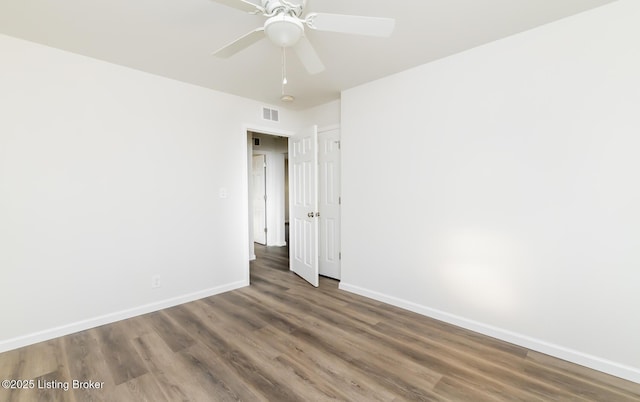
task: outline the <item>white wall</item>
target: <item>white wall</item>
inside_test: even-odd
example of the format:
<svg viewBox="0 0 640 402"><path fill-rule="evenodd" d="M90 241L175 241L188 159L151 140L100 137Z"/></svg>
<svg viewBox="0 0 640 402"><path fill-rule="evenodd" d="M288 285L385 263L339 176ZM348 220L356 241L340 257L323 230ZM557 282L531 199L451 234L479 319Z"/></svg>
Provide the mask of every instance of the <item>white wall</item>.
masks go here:
<svg viewBox="0 0 640 402"><path fill-rule="evenodd" d="M341 287L551 354L640 382L640 189L639 183L640 161L640 1L622 1L344 92L342 98L343 206L343 274Z"/></svg>
<svg viewBox="0 0 640 402"><path fill-rule="evenodd" d="M287 142L287 138L279 136L262 134L257 133L253 133L252 136L255 139L259 139L260 145L257 146L253 145L253 154L265 154L269 152L284 154L288 152Z"/></svg>
<svg viewBox="0 0 640 402"><path fill-rule="evenodd" d="M304 111L300 113L301 119L305 122L307 126L316 125L321 129L327 127L339 125L341 120L341 100L335 100Z"/></svg>
<svg viewBox="0 0 640 402"><path fill-rule="evenodd" d="M279 126L260 120L261 104L4 36L0 36L0 273L0 351L227 290L248 284L247 127L278 130L296 128L298 119L283 110ZM162 287L151 290L151 277L159 274Z"/></svg>

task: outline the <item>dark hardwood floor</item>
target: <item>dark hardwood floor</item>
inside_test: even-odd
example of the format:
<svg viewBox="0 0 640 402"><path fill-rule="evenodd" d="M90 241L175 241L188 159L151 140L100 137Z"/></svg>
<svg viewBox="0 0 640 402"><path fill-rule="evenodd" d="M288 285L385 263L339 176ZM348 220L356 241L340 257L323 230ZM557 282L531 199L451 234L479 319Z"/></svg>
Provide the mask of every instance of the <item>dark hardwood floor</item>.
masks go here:
<svg viewBox="0 0 640 402"><path fill-rule="evenodd" d="M259 259L252 264L250 287L0 354L0 379L34 380L35 389L7 390L0 387L0 401L224 401L229 400L262 401L402 401L406 400L473 401L640 401L640 385L622 380L374 301L338 290L336 281L322 277L320 288L314 289L288 270L286 249L255 247ZM72 388L74 380L103 382L101 389L60 389L67 381ZM57 389L36 389L47 384Z"/></svg>

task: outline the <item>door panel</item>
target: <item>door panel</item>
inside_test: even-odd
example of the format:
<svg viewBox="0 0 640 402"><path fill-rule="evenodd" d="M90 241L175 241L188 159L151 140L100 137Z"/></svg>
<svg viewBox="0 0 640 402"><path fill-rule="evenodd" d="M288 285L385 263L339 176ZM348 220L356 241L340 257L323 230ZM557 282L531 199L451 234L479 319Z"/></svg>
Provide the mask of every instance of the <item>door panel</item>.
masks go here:
<svg viewBox="0 0 640 402"><path fill-rule="evenodd" d="M266 164L265 155L253 155L253 162L252 176L253 188L253 198L252 202L253 206L253 224L254 242L264 245L267 245L266 232L266 178L265 174Z"/></svg>
<svg viewBox="0 0 640 402"><path fill-rule="evenodd" d="M316 215L318 211L317 198L317 127L313 126L302 131L289 139L290 199L290 222L292 222L290 229L290 269L317 288L319 284L318 271L318 219Z"/></svg>
<svg viewBox="0 0 640 402"><path fill-rule="evenodd" d="M338 128L318 134L319 162L319 209L320 213L319 230L319 274L340 280L341 275L340 254L341 250L340 243L340 210L341 206L340 177L340 132Z"/></svg>

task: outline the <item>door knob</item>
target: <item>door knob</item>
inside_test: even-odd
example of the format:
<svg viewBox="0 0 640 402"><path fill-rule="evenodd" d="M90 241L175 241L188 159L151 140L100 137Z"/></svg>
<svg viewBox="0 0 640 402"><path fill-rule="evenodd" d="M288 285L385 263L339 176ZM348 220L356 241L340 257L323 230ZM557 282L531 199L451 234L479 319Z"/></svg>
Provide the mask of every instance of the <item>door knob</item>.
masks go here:
<svg viewBox="0 0 640 402"><path fill-rule="evenodd" d="M310 218L313 218L314 217L314 213L312 212L310 212L306 215Z"/></svg>

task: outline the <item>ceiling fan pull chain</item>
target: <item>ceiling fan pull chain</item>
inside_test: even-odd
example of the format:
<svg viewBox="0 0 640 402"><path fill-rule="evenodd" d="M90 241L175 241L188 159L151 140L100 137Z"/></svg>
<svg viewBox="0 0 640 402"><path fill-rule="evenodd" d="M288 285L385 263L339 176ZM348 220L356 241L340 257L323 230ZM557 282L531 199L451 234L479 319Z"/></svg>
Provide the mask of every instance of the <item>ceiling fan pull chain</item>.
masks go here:
<svg viewBox="0 0 640 402"><path fill-rule="evenodd" d="M288 83L286 75L286 48L282 46L282 93L284 96L285 90L285 85Z"/></svg>
<svg viewBox="0 0 640 402"><path fill-rule="evenodd" d="M286 66L286 47L282 47L282 91L280 100L283 102L289 103L294 101L294 96L286 93L285 90L285 86L288 84Z"/></svg>

